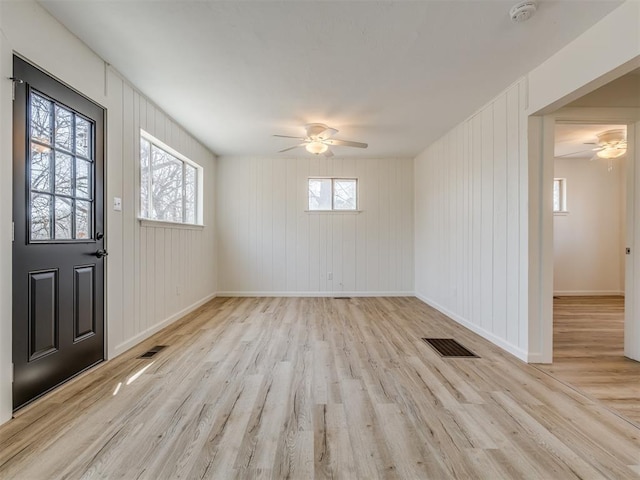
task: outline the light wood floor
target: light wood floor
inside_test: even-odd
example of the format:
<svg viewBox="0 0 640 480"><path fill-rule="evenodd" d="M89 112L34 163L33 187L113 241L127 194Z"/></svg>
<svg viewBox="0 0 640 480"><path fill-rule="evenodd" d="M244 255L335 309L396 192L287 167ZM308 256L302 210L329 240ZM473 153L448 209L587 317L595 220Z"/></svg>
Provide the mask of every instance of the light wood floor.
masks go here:
<svg viewBox="0 0 640 480"><path fill-rule="evenodd" d="M554 299L554 357L553 364L540 367L562 380L572 384L589 395L603 402L640 426L640 363L624 357L624 297L559 297Z"/></svg>
<svg viewBox="0 0 640 480"><path fill-rule="evenodd" d="M220 299L213 301L140 346L57 391L0 428L0 479L106 478L145 479L206 478L266 478L547 479L640 478L640 429L533 366L520 362L412 297L344 300L322 298ZM482 358L442 360L420 337L454 337ZM156 343L170 346L151 361L134 358Z"/></svg>

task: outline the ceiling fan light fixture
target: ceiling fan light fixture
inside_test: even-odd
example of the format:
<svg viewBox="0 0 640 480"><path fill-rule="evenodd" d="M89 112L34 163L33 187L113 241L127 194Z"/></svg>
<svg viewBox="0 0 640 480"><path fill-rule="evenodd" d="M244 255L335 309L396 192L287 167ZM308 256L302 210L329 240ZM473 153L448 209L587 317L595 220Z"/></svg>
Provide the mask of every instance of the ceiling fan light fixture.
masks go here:
<svg viewBox="0 0 640 480"><path fill-rule="evenodd" d="M321 142L317 141L315 141L308 143L305 147L305 149L310 153L317 155L321 154L327 151L329 147L325 144Z"/></svg>
<svg viewBox="0 0 640 480"><path fill-rule="evenodd" d="M609 147L599 151L595 154L599 157L605 159L614 159L623 156L626 152L626 148L622 147Z"/></svg>
<svg viewBox="0 0 640 480"><path fill-rule="evenodd" d="M595 154L599 157L605 159L614 159L623 156L626 152L627 149L626 134L625 130L621 129L614 129L603 132L598 135L598 144L601 149Z"/></svg>

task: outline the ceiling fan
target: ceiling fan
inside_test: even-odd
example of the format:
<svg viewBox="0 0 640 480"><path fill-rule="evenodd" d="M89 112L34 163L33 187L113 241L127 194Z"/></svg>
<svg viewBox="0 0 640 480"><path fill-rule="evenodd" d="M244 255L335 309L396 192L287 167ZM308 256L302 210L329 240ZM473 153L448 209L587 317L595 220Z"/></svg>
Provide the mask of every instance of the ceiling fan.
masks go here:
<svg viewBox="0 0 640 480"><path fill-rule="evenodd" d="M620 157L626 153L627 148L626 131L623 129L612 129L597 134L597 142L585 142L584 145L598 145L594 148L570 153L569 154L559 155L558 158L575 155L580 153L591 152L596 152L590 160L594 160L600 158L611 160Z"/></svg>
<svg viewBox="0 0 640 480"><path fill-rule="evenodd" d="M344 146L360 148L367 148L369 144L365 143L343 140L332 138L339 130L331 128L324 124L318 123L312 123L305 126L306 136L302 137L289 136L285 135L272 135L276 137L297 139L302 141L302 143L279 151L278 153L285 152L296 148L303 147L310 153L317 155L322 154L326 157L332 157L333 153L328 146Z"/></svg>

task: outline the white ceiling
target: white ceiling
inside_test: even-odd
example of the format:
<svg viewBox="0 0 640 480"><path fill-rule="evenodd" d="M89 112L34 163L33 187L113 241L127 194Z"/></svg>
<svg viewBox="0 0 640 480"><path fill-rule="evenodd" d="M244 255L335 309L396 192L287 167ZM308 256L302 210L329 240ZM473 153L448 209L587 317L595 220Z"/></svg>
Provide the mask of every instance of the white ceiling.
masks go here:
<svg viewBox="0 0 640 480"><path fill-rule="evenodd" d="M369 150L334 147L337 156L412 157L519 77L542 62L620 4L618 0L588 1L541 1L536 15L524 24L511 23L508 14L514 0L436 1L148 1L40 0L46 9L212 150L219 155L270 155L294 143L270 136L274 134L301 135L304 123L321 122L341 130L335 137L369 143ZM296 156L305 151L295 150L280 156Z"/></svg>
<svg viewBox="0 0 640 480"><path fill-rule="evenodd" d="M598 145L592 145L587 143L597 143L597 135L608 130L618 129L622 129L626 130L626 125L600 124L556 124L555 129L555 140L554 151L555 157L592 159L595 153L593 150Z"/></svg>

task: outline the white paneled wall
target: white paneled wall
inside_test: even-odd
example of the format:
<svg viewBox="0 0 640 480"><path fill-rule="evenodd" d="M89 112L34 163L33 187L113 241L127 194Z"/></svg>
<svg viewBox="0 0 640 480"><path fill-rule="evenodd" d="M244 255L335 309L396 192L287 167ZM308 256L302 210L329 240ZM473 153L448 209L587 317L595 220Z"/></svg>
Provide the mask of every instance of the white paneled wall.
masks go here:
<svg viewBox="0 0 640 480"><path fill-rule="evenodd" d="M124 207L122 213L107 208L108 216L108 313L109 317L108 344L112 356L120 353L179 317L195 306L212 297L216 289L215 242L215 163L213 155L196 141L184 130L118 75L110 69L107 80L107 92L110 103L108 122L109 131L116 129L123 134L108 136L108 207L114 196L122 197ZM161 223L139 221L139 133L140 127L204 168L204 227L185 227Z"/></svg>
<svg viewBox="0 0 640 480"><path fill-rule="evenodd" d="M527 271L526 267L527 171L525 96L524 82L519 81L466 121L456 127L428 148L415 159L415 288L417 296L478 333L523 359L527 351Z"/></svg>
<svg viewBox="0 0 640 480"><path fill-rule="evenodd" d="M217 228L219 247L219 295L324 295L341 292L351 295L398 294L411 295L413 290L413 162L409 159L346 159L303 156L296 159L270 158L219 158L217 166ZM311 176L338 176L358 178L360 213L307 213L307 179Z"/></svg>
<svg viewBox="0 0 640 480"><path fill-rule="evenodd" d="M179 317L190 308L212 297L216 292L215 197L215 157L117 74L100 58L54 19L36 1L24 0L20 2L0 2L0 77L4 79L0 88L0 173L0 236L0 423L11 416L11 274L11 249L7 247L11 213L11 163L12 113L11 84L5 78L12 76L11 65L13 52L25 58L107 109L106 193L105 204L106 225L105 237L109 255L106 260L107 273L106 322L108 357L112 358ZM138 219L139 151L138 138L140 126L204 167L205 205L205 227L198 229L172 228L166 225L143 226ZM114 196L123 198L123 211L117 212L111 208Z"/></svg>

